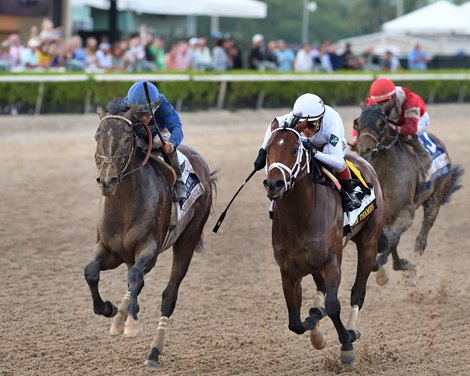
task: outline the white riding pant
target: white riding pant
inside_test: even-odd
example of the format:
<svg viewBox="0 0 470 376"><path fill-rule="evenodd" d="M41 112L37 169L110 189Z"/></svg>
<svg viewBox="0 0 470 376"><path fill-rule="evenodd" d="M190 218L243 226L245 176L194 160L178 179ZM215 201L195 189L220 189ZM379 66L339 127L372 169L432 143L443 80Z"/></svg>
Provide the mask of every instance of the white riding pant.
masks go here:
<svg viewBox="0 0 470 376"><path fill-rule="evenodd" d="M430 118L428 113L426 111L420 118L418 122L418 126L417 131L418 135L420 135L427 131L430 125Z"/></svg>

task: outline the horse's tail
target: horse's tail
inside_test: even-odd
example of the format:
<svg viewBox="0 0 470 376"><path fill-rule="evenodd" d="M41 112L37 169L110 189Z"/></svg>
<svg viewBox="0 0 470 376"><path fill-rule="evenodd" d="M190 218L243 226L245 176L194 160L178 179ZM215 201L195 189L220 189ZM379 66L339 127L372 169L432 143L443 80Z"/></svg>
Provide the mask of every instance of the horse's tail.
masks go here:
<svg viewBox="0 0 470 376"><path fill-rule="evenodd" d="M451 170L451 183L448 190L444 196L442 202L442 204L448 203L453 193L463 187L463 185L461 181L461 177L463 176L464 172L464 168L460 165L452 165Z"/></svg>
<svg viewBox="0 0 470 376"><path fill-rule="evenodd" d="M212 212L214 209L214 205L215 199L214 199L217 195L217 184L218 178L217 174L219 170L217 169L218 170L211 171L210 174L211 197L211 208ZM203 253L204 249L203 235L201 232L201 236L199 240L196 245L195 250L196 253Z"/></svg>
<svg viewBox="0 0 470 376"><path fill-rule="evenodd" d="M217 169L215 170L210 172L210 182L212 190L212 195L211 210L214 210L215 199L217 196L217 189L218 175L219 169Z"/></svg>

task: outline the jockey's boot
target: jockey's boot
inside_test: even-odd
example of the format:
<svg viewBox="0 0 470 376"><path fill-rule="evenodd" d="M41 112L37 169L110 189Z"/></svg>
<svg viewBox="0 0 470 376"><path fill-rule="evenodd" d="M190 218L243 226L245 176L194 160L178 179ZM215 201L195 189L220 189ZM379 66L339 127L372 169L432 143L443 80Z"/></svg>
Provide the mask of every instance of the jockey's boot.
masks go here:
<svg viewBox="0 0 470 376"><path fill-rule="evenodd" d="M344 180L342 184L343 192L344 207L345 211L352 211L359 208L361 205L364 194L363 190L361 188L360 183L354 180L350 179L348 180Z"/></svg>
<svg viewBox="0 0 470 376"><path fill-rule="evenodd" d="M420 141L418 136L410 136L405 139L404 142L412 146L417 154L418 158L418 167L420 172L423 177L426 177L427 172L431 166L432 162L432 159L429 153Z"/></svg>
<svg viewBox="0 0 470 376"><path fill-rule="evenodd" d="M360 183L352 179L351 173L347 164L344 169L340 171L336 171L337 175L341 180L342 189L343 197L343 204L345 211L352 211L360 207L362 202L362 198L364 197L364 193L361 188Z"/></svg>
<svg viewBox="0 0 470 376"><path fill-rule="evenodd" d="M182 173L181 168L179 164L178 158L176 150L171 153L167 155L171 166L174 170L176 174L177 179L174 186L174 190L177 202L185 199L187 195L187 192L186 187L182 179Z"/></svg>

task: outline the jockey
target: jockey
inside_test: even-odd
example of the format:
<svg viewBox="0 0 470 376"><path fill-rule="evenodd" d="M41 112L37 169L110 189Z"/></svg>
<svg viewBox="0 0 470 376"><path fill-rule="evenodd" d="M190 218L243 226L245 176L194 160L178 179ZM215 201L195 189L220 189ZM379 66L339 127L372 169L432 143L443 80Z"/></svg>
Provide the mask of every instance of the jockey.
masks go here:
<svg viewBox="0 0 470 376"><path fill-rule="evenodd" d="M417 94L403 87L397 86L388 78L378 78L372 84L370 88L370 96L367 100L367 105L377 103L382 109L387 116L391 127L402 136L402 141L412 146L418 155L420 170L425 175L432 162L429 154L420 141L418 136L427 131L429 127L429 115L426 110L426 106L423 99ZM353 150L357 142L357 130L353 130Z"/></svg>
<svg viewBox="0 0 470 376"><path fill-rule="evenodd" d="M290 126L294 126L299 122L306 119L308 124L301 134L301 139L303 144L306 149L311 151L313 157L333 169L336 173L338 178L342 180L344 197L344 206L347 212L360 207L363 193L351 178L351 173L344 159L347 148L347 143L344 134L344 128L342 120L338 112L331 107L324 104L321 98L313 94L307 93L302 95L295 101L292 112L276 118L281 127L286 121ZM271 133L271 125L266 130L265 137L257 158L254 164L255 170L260 170L266 165L266 149Z"/></svg>
<svg viewBox="0 0 470 376"><path fill-rule="evenodd" d="M156 86L147 80L147 83L151 106L149 107L144 88L144 81L138 81L131 86L124 101L125 107L136 107L137 109L133 120L134 128L134 132L138 135L139 139L138 145L142 146L146 145L147 133L142 123L149 126L153 137L153 149L162 148L167 156L171 166L175 171L177 178L175 185L175 194L178 201L183 200L186 196L186 188L182 178L182 172L178 160L176 149L182 142L183 136L181 121L177 112L164 95L160 94ZM157 126L160 131L165 142L163 146L157 133ZM151 111L153 111L156 123L154 123Z"/></svg>

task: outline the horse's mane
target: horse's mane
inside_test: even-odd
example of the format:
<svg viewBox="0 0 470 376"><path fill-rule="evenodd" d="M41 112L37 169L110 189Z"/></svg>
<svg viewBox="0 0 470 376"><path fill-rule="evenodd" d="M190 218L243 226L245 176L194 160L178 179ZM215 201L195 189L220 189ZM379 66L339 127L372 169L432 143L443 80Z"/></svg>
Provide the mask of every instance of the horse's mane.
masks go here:
<svg viewBox="0 0 470 376"><path fill-rule="evenodd" d="M116 97L107 104L106 108L107 112L108 112L113 115L117 115L125 111L126 107L125 102L122 97Z"/></svg>

